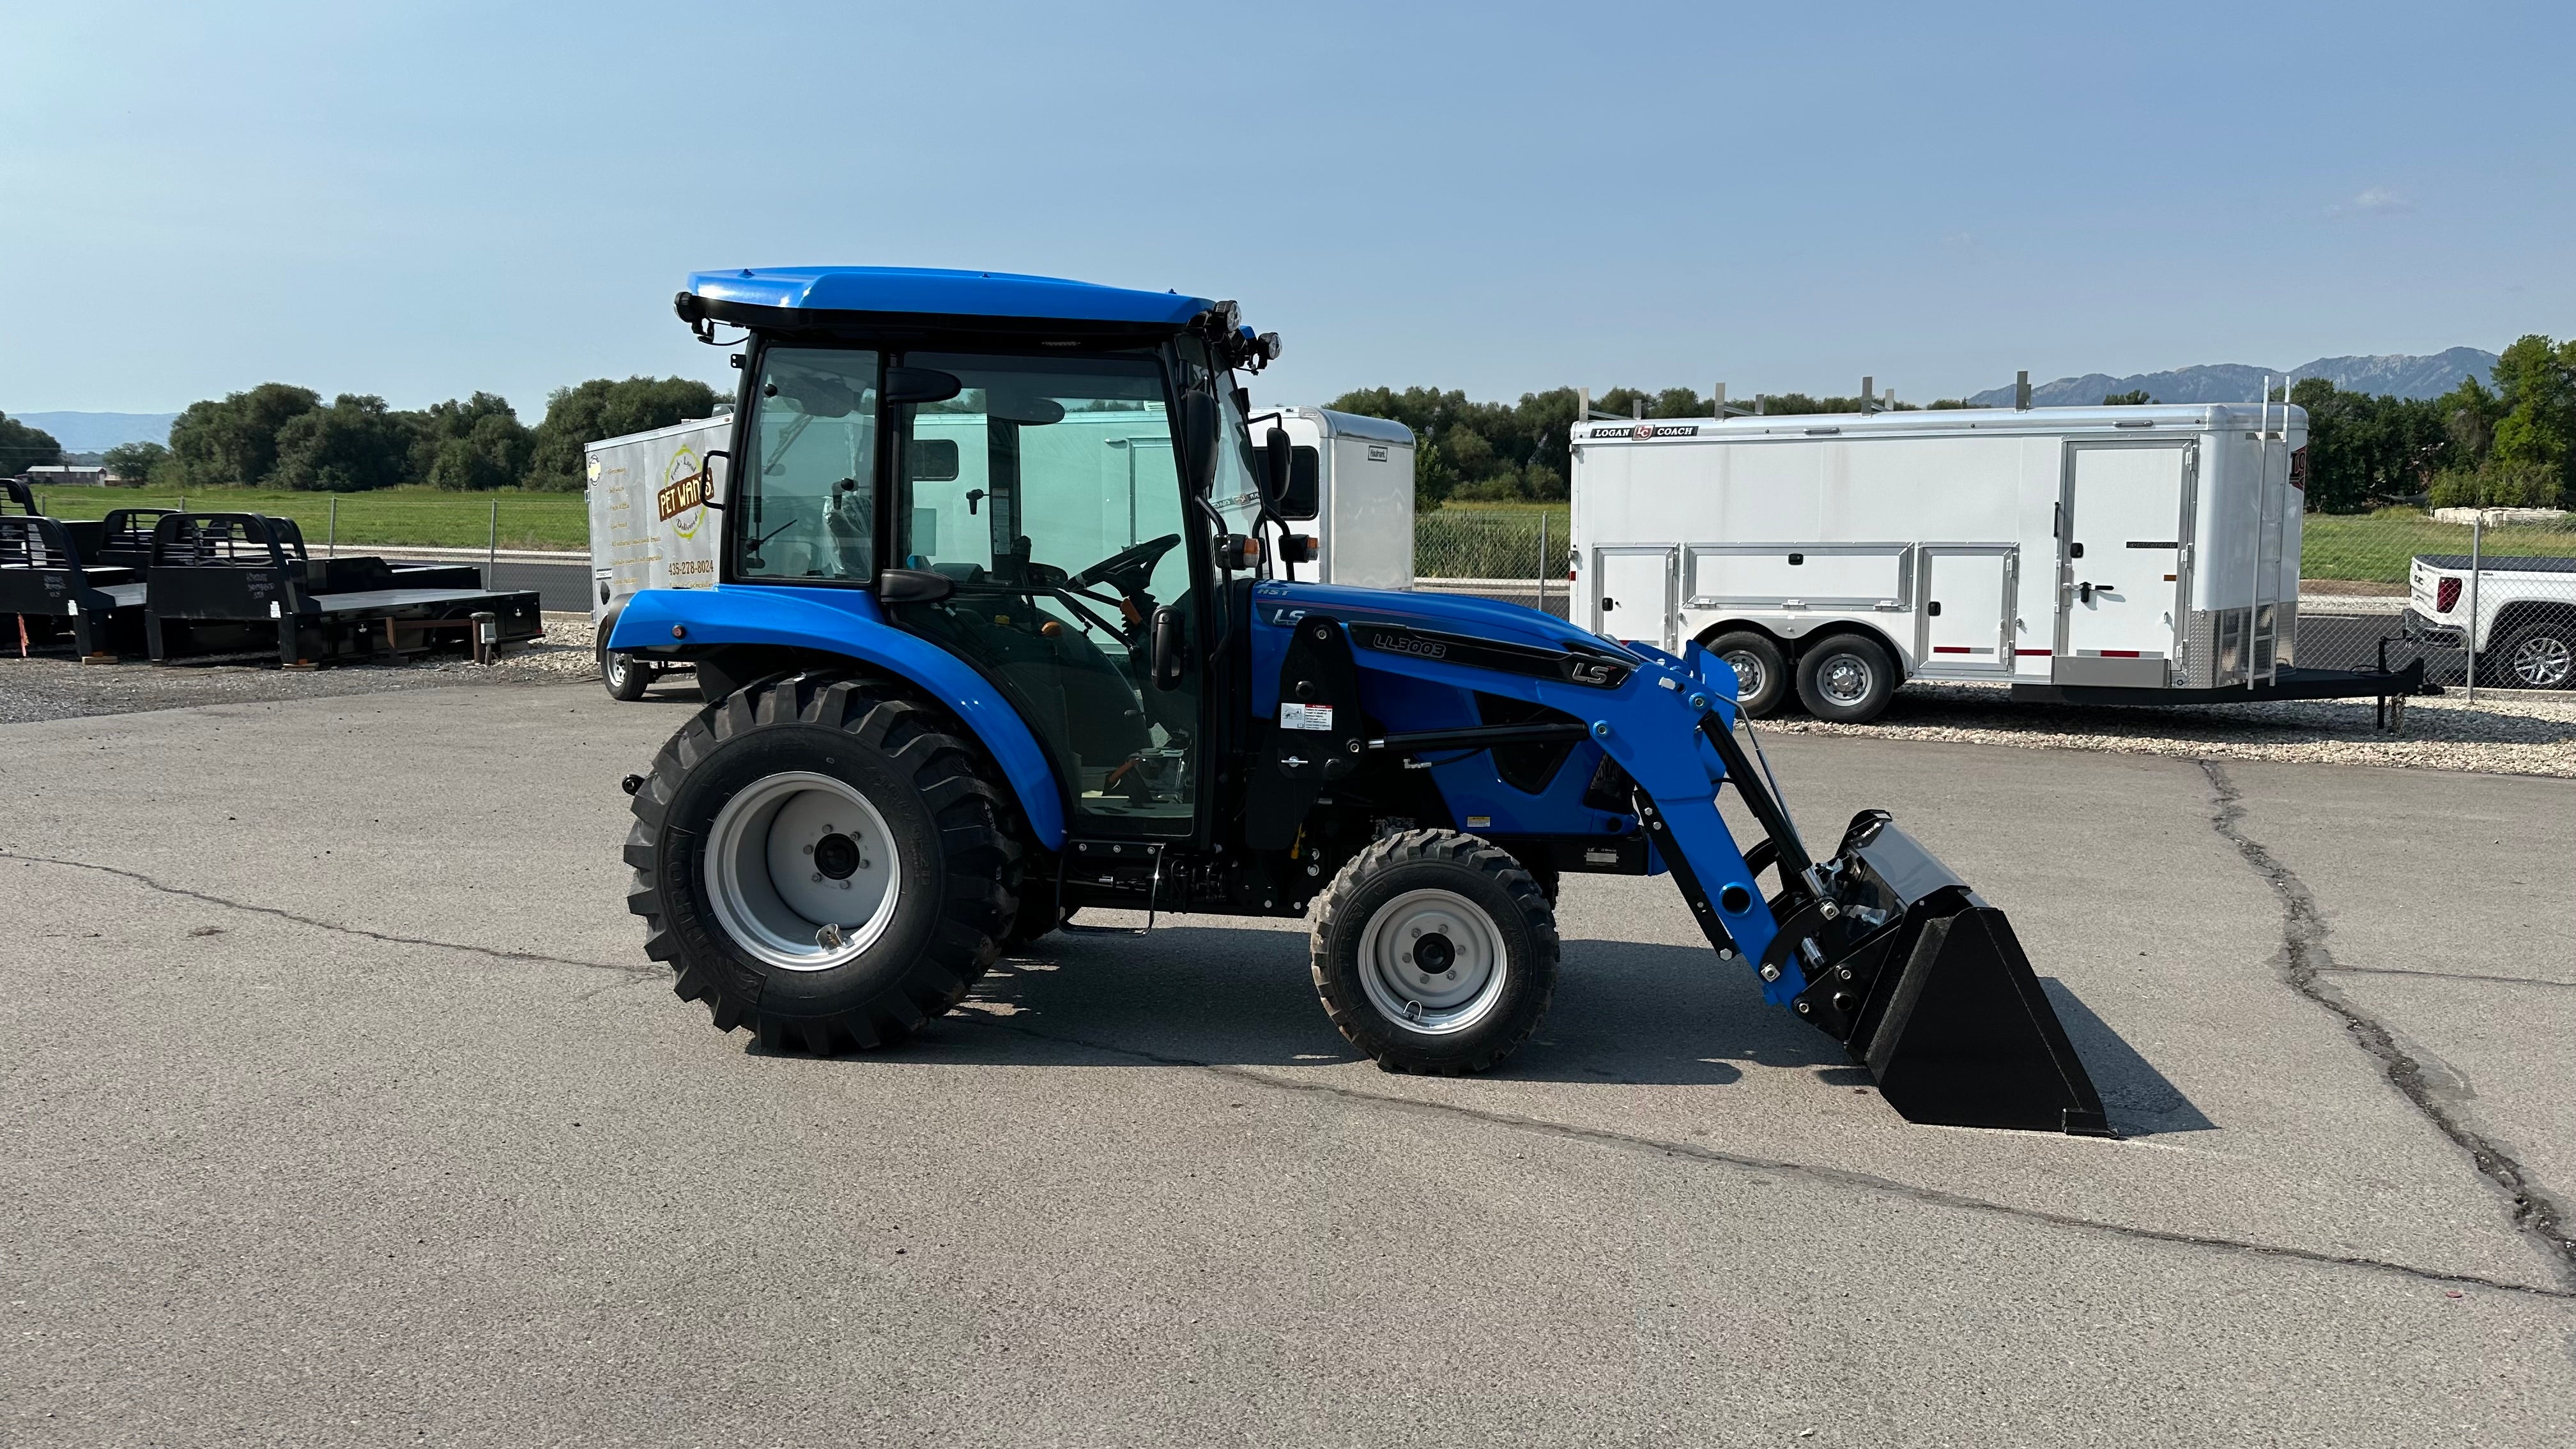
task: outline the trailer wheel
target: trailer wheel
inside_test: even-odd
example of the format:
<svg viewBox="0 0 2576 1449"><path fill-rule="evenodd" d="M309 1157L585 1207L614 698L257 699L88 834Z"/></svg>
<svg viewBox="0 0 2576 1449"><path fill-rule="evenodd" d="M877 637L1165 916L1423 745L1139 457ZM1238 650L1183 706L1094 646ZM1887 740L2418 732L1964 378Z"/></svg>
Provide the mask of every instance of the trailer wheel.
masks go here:
<svg viewBox="0 0 2576 1449"><path fill-rule="evenodd" d="M1895 665L1886 648L1860 634L1836 634L1810 646L1800 657L1797 673L1798 694L1803 705L1818 719L1857 724L1874 718L1886 708L1898 683Z"/></svg>
<svg viewBox="0 0 2576 1449"><path fill-rule="evenodd" d="M818 1054L892 1043L952 1008L993 961L1016 910L1021 861L1006 793L977 754L920 701L876 683L826 673L762 680L704 708L657 754L650 777L635 794L625 858L635 870L628 906L647 921L647 955L671 964L679 997L707 1001L718 1030L750 1026L764 1047L801 1046Z"/></svg>
<svg viewBox="0 0 2576 1449"><path fill-rule="evenodd" d="M1320 903L1312 936L1311 972L1327 1013L1345 1038L1388 1071L1446 1074L1480 1071L1499 1063L1528 1038L1547 1008L1555 982L1560 947L1552 912L1536 881L1508 853L1480 839L1451 831L1420 829L1397 833L1367 847L1341 870Z"/></svg>
<svg viewBox="0 0 2576 1449"><path fill-rule="evenodd" d="M1718 636L1705 647L1735 670L1740 684L1739 709L1745 714L1759 719L1772 715L1787 692L1792 678L1788 663L1778 644L1764 634L1749 630L1736 630Z"/></svg>
<svg viewBox="0 0 2576 1449"><path fill-rule="evenodd" d="M653 667L622 651L602 651L600 658L601 677L608 693L614 698L627 703L641 700L657 674Z"/></svg>

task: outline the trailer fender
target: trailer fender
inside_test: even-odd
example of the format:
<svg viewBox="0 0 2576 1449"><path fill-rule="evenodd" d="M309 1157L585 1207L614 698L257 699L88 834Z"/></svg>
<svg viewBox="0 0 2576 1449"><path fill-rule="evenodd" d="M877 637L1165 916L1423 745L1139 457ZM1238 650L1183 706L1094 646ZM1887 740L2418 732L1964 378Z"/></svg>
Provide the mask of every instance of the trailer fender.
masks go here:
<svg viewBox="0 0 2576 1449"><path fill-rule="evenodd" d="M1033 732L990 682L952 654L886 624L874 596L858 589L722 584L709 588L638 590L615 618L606 647L619 650L726 645L769 645L841 655L907 680L956 715L1001 768L1039 845L1060 850L1065 839L1065 815L1055 775Z"/></svg>

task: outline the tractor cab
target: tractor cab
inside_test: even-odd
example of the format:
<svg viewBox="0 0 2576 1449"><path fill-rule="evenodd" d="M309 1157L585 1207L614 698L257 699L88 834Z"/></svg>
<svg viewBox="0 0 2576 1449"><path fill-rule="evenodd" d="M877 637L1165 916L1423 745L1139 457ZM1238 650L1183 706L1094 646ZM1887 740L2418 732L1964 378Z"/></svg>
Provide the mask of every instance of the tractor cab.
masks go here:
<svg viewBox="0 0 2576 1449"><path fill-rule="evenodd" d="M727 322L744 326L736 358L744 373L719 565L720 588L809 591L828 607L857 608L967 664L1030 728L1058 780L1075 832L1158 842L1205 834L1202 779L1210 731L1202 654L1225 623L1219 595L1235 572L1251 575L1264 492L1233 370L1266 364L1277 345L1242 328L1231 303L1001 274L852 270L703 274L680 299L681 313L711 338Z"/></svg>

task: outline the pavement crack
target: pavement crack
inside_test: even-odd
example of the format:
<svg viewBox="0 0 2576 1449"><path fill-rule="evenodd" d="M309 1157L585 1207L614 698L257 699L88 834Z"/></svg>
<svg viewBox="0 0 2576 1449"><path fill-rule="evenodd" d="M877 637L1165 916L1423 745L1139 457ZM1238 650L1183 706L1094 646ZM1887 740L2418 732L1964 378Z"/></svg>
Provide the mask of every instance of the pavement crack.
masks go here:
<svg viewBox="0 0 2576 1449"><path fill-rule="evenodd" d="M2243 794L2216 760L2197 761L2213 790L2212 829L2231 844L2282 901L2282 975L2291 989L2343 1021L2351 1038L2382 1067L2388 1080L2433 1126L2469 1156L2476 1169L2507 1196L2514 1228L2534 1238L2552 1257L2562 1279L2576 1289L2576 1235L2566 1211L2510 1152L2461 1120L2433 1088L2425 1065L2400 1045L2390 1028L2327 981L2325 976L2350 972L2336 963L2326 942L2329 930L2314 895L2299 877L2244 831Z"/></svg>
<svg viewBox="0 0 2576 1449"><path fill-rule="evenodd" d="M428 947L464 953L517 964L553 964L641 977L660 974L659 964L638 966L599 962L382 932L309 917L276 907L245 902L189 888L172 885L136 871L76 860L0 851L0 860L12 860L94 872L132 881L158 893L193 900L226 909L268 916L306 927L382 943Z"/></svg>
<svg viewBox="0 0 2576 1449"><path fill-rule="evenodd" d="M1729 1152L1691 1142L1679 1142L1456 1104L1365 1091L1337 1083L1283 1079L1254 1069L1153 1052L1138 1047L1042 1031L1002 1018L972 1012L956 1018L966 1023L1154 1064L1203 1071L1230 1081L1281 1092L1313 1095L1428 1116L1469 1119L1486 1125L1585 1143L1795 1177L1822 1184L1898 1197L1925 1204L2136 1240L2388 1273L2427 1283L2470 1286L2558 1301L2576 1301L2576 1286L2558 1289L2464 1273L2452 1273L2358 1255L2340 1255L2282 1245L2157 1229L2015 1205L1843 1168Z"/></svg>
<svg viewBox="0 0 2576 1449"><path fill-rule="evenodd" d="M2438 971L2405 968L2349 966L2338 963L2318 967L2319 972L2340 975L2382 975L2420 978L2448 982L2469 982L2529 986L2576 991L2576 982L2496 974Z"/></svg>

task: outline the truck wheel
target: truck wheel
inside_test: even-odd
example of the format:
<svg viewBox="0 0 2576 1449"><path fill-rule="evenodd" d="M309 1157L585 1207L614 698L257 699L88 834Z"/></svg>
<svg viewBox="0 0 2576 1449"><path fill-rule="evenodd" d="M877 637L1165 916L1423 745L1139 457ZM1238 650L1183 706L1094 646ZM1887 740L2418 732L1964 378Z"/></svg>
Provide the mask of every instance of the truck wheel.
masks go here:
<svg viewBox="0 0 2576 1449"><path fill-rule="evenodd" d="M1450 1074L1485 1070L1504 1059L1530 1036L1552 997L1560 951L1554 918L1537 883L1508 853L1479 839L1451 831L1420 829L1396 833L1369 846L1342 869L1320 903L1312 936L1311 973L1328 1014L1343 1036L1387 1071Z"/></svg>
<svg viewBox="0 0 2576 1449"><path fill-rule="evenodd" d="M1787 692L1791 676L1787 661L1778 645L1767 636L1747 629L1720 634L1705 647L1734 668L1740 684L1739 707L1742 713L1757 718L1770 717Z"/></svg>
<svg viewBox="0 0 2576 1449"><path fill-rule="evenodd" d="M627 653L603 651L600 657L601 674L605 687L613 698L626 702L635 702L642 698L655 677L655 670Z"/></svg>
<svg viewBox="0 0 2576 1449"><path fill-rule="evenodd" d="M1817 718L1835 722L1860 723L1874 718L1886 709L1898 682L1894 661L1882 646L1859 634L1838 634L1810 646L1800 658L1797 673L1798 694L1803 705Z"/></svg>
<svg viewBox="0 0 2576 1449"><path fill-rule="evenodd" d="M826 673L761 680L703 709L664 746L635 797L625 859L635 870L628 906L647 921L647 955L672 965L680 998L707 1000L719 1031L748 1024L765 1047L802 1046L818 1054L892 1043L952 1008L998 955L998 941L1016 913L1021 860L1006 793L977 754L921 702L879 684Z"/></svg>
<svg viewBox="0 0 2576 1449"><path fill-rule="evenodd" d="M2495 656L2496 687L2539 689L2566 689L2576 684L2576 627L2565 621L2547 620L2517 630Z"/></svg>

